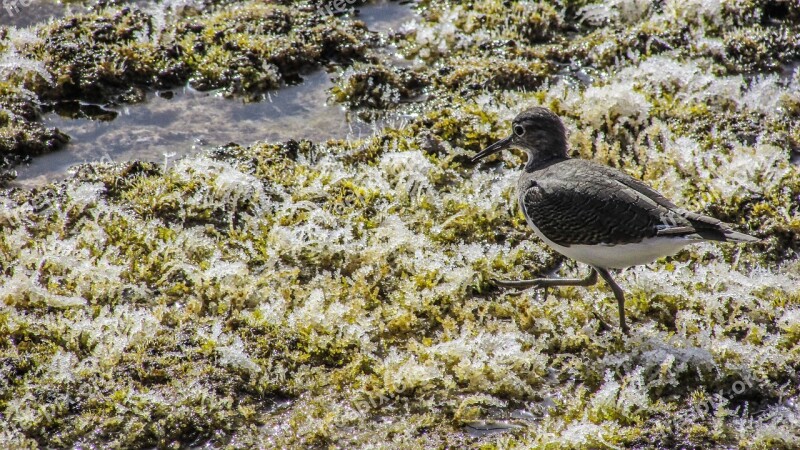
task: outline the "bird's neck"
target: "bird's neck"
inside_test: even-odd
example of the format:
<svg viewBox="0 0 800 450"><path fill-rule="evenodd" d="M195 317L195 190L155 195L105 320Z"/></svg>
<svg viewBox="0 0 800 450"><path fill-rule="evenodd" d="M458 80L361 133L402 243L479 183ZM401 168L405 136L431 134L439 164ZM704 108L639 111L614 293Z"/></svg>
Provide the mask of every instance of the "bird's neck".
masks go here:
<svg viewBox="0 0 800 450"><path fill-rule="evenodd" d="M533 155L529 153L527 162L524 169L528 173L540 170L553 164L567 160L569 157L565 154L561 155L557 154L550 154L542 155L544 154Z"/></svg>

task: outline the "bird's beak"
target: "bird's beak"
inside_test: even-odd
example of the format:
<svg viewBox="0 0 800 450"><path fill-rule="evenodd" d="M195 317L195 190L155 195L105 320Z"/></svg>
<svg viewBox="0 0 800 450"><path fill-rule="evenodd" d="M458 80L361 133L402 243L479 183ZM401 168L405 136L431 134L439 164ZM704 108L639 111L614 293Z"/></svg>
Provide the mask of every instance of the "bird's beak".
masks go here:
<svg viewBox="0 0 800 450"><path fill-rule="evenodd" d="M490 155L501 151L510 147L511 146L512 136L506 138L498 141L484 149L475 155L471 160L472 162L476 162L485 157Z"/></svg>

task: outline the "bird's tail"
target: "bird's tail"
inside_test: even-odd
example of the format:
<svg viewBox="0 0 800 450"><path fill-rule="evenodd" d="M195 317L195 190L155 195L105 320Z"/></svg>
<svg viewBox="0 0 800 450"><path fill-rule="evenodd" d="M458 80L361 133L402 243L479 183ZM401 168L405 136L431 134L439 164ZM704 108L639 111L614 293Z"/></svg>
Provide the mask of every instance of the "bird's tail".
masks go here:
<svg viewBox="0 0 800 450"><path fill-rule="evenodd" d="M755 237L747 234L731 230L724 230L725 241L734 242L761 242L761 239Z"/></svg>
<svg viewBox="0 0 800 450"><path fill-rule="evenodd" d="M690 212L683 212L683 217L689 220L695 230L696 234L706 240L710 240L728 242L758 242L762 240L747 234L735 231L730 224L721 221L712 217Z"/></svg>

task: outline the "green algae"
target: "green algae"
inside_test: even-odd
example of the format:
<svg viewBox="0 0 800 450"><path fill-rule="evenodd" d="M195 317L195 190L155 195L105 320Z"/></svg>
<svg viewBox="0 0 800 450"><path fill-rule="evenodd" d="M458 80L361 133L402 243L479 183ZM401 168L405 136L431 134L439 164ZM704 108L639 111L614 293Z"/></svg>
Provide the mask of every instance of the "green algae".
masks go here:
<svg viewBox="0 0 800 450"><path fill-rule="evenodd" d="M144 86L172 87L188 82L199 90L222 89L229 93L252 97L291 81L299 73L332 60L345 62L363 56L370 43L370 36L361 23L334 18L327 20L307 7L299 8L270 3L244 2L231 7L210 7L208 11L199 11L189 8L177 12L174 17L155 16L153 12L131 7L101 9L95 13L61 19L41 29L42 41L26 50L43 62L54 75L55 83L51 86L37 86L37 91L45 98L59 100L74 98L93 101L108 101L133 89Z"/></svg>
<svg viewBox="0 0 800 450"><path fill-rule="evenodd" d="M409 113L410 122L362 140L231 145L163 167L154 164L86 165L71 179L35 192L5 192L0 255L2 274L0 328L2 443L7 446L211 447L594 448L617 447L698 447L795 448L800 306L798 252L800 173L788 154L797 143L796 85L760 74L745 81L743 70L771 70L791 54L798 15L791 5L779 15L780 2L727 4L715 13L668 1L664 10L646 9L578 23L589 3L523 4L486 1L463 6L454 2L425 2L417 26L387 38L403 52L427 62L410 68L366 60L343 72L332 97L350 108ZM752 246L699 246L617 276L626 290L633 334L623 338L611 322L617 306L606 286L512 293L493 289L491 278L523 279L550 273L578 277L585 269L554 254L533 238L515 204L514 183L524 156L512 151L477 166L467 160L478 150L509 132L508 122L522 107L544 103L566 118L572 154L613 165L654 185L682 206L717 216L766 240ZM189 26L181 33L196 58L186 65L212 84L239 93L256 92L278 80L253 73L239 53L266 45L254 34L283 32L292 14L276 5L214 10L207 25ZM467 427L497 421L518 425L504 433L472 436ZM366 88L369 80L415 102L384 101ZM725 44L730 36L750 30L756 45L746 52ZM690 45L699 34L722 43L709 49ZM113 92L123 92L138 81L118 78ZM185 23L199 23L204 16L186 12ZM218 32L239 47L214 42Z"/></svg>
<svg viewBox="0 0 800 450"><path fill-rule="evenodd" d="M20 81L18 77L13 77L0 83L0 128L0 185L16 177L12 168L20 163L29 161L31 157L59 149L65 144L70 138L56 129L44 127L38 120L41 112L32 100L31 96L26 94L19 86Z"/></svg>
<svg viewBox="0 0 800 450"><path fill-rule="evenodd" d="M419 95L422 89L427 83L413 72L402 68L387 67L378 63L371 65L354 64L351 72L343 74L331 93L334 100L351 108L374 108L383 110L390 109L403 101L408 101Z"/></svg>

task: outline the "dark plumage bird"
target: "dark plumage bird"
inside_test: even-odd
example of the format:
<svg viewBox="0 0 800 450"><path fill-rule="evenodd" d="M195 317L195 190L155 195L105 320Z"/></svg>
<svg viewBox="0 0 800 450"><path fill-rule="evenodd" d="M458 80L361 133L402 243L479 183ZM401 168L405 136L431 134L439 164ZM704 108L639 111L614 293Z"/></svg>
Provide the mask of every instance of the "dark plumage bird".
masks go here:
<svg viewBox="0 0 800 450"><path fill-rule="evenodd" d="M620 327L626 334L628 330L625 318L623 293L608 271L648 263L662 256L672 255L686 245L706 241L739 242L754 242L760 239L733 230L729 225L713 218L682 209L645 184L618 170L592 162L568 157L565 128L559 117L546 108L534 107L519 114L512 123L512 135L495 143L473 156L474 162L507 148L516 147L526 151L528 159L518 183L518 201L527 221L538 237L561 254L591 266L591 273L585 279L538 279L514 281L496 281L497 286L521 288L557 286L590 286L596 283L598 273L613 290L618 303Z"/></svg>

